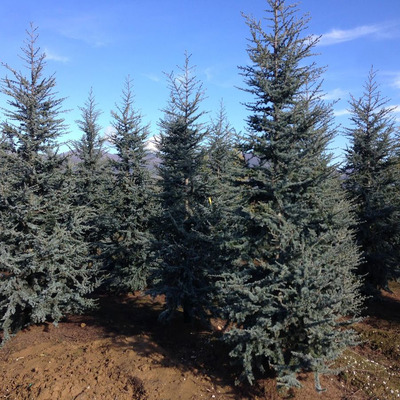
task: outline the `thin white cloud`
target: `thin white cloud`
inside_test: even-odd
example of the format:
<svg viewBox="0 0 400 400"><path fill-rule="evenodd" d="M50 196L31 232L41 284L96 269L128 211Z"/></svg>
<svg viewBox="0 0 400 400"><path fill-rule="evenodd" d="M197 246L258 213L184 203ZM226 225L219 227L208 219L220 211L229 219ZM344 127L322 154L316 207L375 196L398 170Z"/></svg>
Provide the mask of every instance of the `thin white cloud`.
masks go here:
<svg viewBox="0 0 400 400"><path fill-rule="evenodd" d="M400 71L396 70L382 70L384 71L379 71L380 77L381 75L384 79L384 84L391 87L398 89L400 89Z"/></svg>
<svg viewBox="0 0 400 400"><path fill-rule="evenodd" d="M224 89L232 88L238 84L232 80L228 75L226 66L222 65L214 65L206 68L203 71L207 82L211 84ZM236 80L236 74L235 77Z"/></svg>
<svg viewBox="0 0 400 400"><path fill-rule="evenodd" d="M373 36L380 36L388 34L387 29L387 25L381 24L383 25L376 24L374 25L365 25L345 30L339 29L334 29L322 35L321 39L318 44L320 46L325 46L334 45L340 43L351 41L364 37Z"/></svg>
<svg viewBox="0 0 400 400"><path fill-rule="evenodd" d="M350 115L350 111L346 109L342 109L338 110L334 110L334 116L339 117L347 115Z"/></svg>
<svg viewBox="0 0 400 400"><path fill-rule="evenodd" d="M349 115L352 113L347 109L341 109L337 110L334 110L334 116L339 117L347 115ZM398 105L394 104L396 105L392 105L385 107L387 109L391 109L393 113L397 114L400 113L400 105Z"/></svg>
<svg viewBox="0 0 400 400"><path fill-rule="evenodd" d="M95 15L85 15L83 14L78 16L68 17L61 19L56 19L48 22L48 25L57 30L62 35L67 38L82 41L94 47L103 47L110 43L110 37L111 35L110 30L103 18Z"/></svg>
<svg viewBox="0 0 400 400"><path fill-rule="evenodd" d="M45 48L44 51L47 60L50 60L58 62L66 63L71 60L68 57L59 55L51 51L47 48Z"/></svg>
<svg viewBox="0 0 400 400"><path fill-rule="evenodd" d="M204 72L206 76L207 81L211 81L214 75L212 71L212 69L213 68L209 67L205 69Z"/></svg>
<svg viewBox="0 0 400 400"><path fill-rule="evenodd" d="M236 83L237 82L233 79L231 80L227 80L218 82L214 82L214 84L218 87L225 89L231 89L237 87L242 82Z"/></svg>
<svg viewBox="0 0 400 400"><path fill-rule="evenodd" d="M141 74L145 77L154 82L160 82L160 77L154 74L148 73L146 74Z"/></svg>
<svg viewBox="0 0 400 400"><path fill-rule="evenodd" d="M395 78L393 82L393 86L399 89L400 89L400 75L399 75L396 77Z"/></svg>
<svg viewBox="0 0 400 400"><path fill-rule="evenodd" d="M328 92L323 96L324 100L338 100L344 97L346 97L348 96L348 92L344 90L339 88L336 88Z"/></svg>
<svg viewBox="0 0 400 400"><path fill-rule="evenodd" d="M392 111L394 115L394 120L396 123L400 123L400 105L394 104L395 105L390 105L389 108L393 110Z"/></svg>
<svg viewBox="0 0 400 400"><path fill-rule="evenodd" d="M174 76L174 79L177 84L183 84L185 82L186 78L184 74L185 73L180 73L182 74L178 74Z"/></svg>
<svg viewBox="0 0 400 400"><path fill-rule="evenodd" d="M392 110L392 112L395 116L396 123L400 121L400 105L396 105L396 104L394 105L389 105L388 108Z"/></svg>

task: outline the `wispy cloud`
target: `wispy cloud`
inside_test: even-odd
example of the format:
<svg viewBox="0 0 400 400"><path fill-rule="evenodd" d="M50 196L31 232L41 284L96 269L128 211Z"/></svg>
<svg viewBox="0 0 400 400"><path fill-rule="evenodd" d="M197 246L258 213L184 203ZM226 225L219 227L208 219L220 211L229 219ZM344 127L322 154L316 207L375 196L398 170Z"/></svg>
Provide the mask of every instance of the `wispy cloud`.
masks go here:
<svg viewBox="0 0 400 400"><path fill-rule="evenodd" d="M348 92L344 90L339 88L336 88L328 92L323 96L324 100L338 100L348 95Z"/></svg>
<svg viewBox="0 0 400 400"><path fill-rule="evenodd" d="M400 89L400 71L398 70L382 70L384 71L379 71L379 75L383 77L383 82L385 86L389 86L393 88Z"/></svg>
<svg viewBox="0 0 400 400"><path fill-rule="evenodd" d="M237 83L235 79L231 79L231 80L220 81L218 82L214 82L214 84L218 87L225 89L232 89L238 87L241 83L242 82Z"/></svg>
<svg viewBox="0 0 400 400"><path fill-rule="evenodd" d="M400 89L400 74L397 76L396 76L393 82L393 86L399 89Z"/></svg>
<svg viewBox="0 0 400 400"><path fill-rule="evenodd" d="M393 25L385 24L374 24L372 25L364 25L345 30L339 29L334 29L322 35L321 39L318 44L320 46L325 46L334 45L340 43L351 41L364 37L391 37L391 28L393 28Z"/></svg>
<svg viewBox="0 0 400 400"><path fill-rule="evenodd" d="M62 36L72 39L82 41L94 47L103 47L110 43L110 35L108 27L101 18L95 15L81 15L77 16L67 17L63 19L52 20L48 24L59 32Z"/></svg>
<svg viewBox="0 0 400 400"><path fill-rule="evenodd" d="M160 77L155 74L149 73L145 73L141 75L143 76L154 82L160 82Z"/></svg>
<svg viewBox="0 0 400 400"><path fill-rule="evenodd" d="M58 62L66 63L71 60L68 57L64 56L62 56L51 51L47 48L45 48L44 51L47 60L50 60Z"/></svg>
<svg viewBox="0 0 400 400"><path fill-rule="evenodd" d="M175 83L179 85L179 84L183 84L185 82L186 78L184 74L185 73L182 73L174 75L174 77ZM189 75L190 77L190 72Z"/></svg>
<svg viewBox="0 0 400 400"><path fill-rule="evenodd" d="M388 108L391 109L394 117L394 121L397 123L400 123L400 104L391 104L393 105L389 105Z"/></svg>
<svg viewBox="0 0 400 400"><path fill-rule="evenodd" d="M339 117L347 115L350 115L350 111L346 109L342 109L338 110L334 110L334 116Z"/></svg>
<svg viewBox="0 0 400 400"><path fill-rule="evenodd" d="M234 87L236 83L234 81L236 78L236 73L233 80L228 73L226 65L220 65L216 64L205 68L201 71L205 76L207 82L218 87L226 89Z"/></svg>
<svg viewBox="0 0 400 400"><path fill-rule="evenodd" d="M209 67L204 70L204 73L206 76L207 81L211 81L214 76L213 71L214 70L210 67Z"/></svg>
<svg viewBox="0 0 400 400"><path fill-rule="evenodd" d="M398 124L400 121L400 105L394 104L396 105L390 105L389 108L393 110L392 111L394 115L394 119Z"/></svg>
<svg viewBox="0 0 400 400"><path fill-rule="evenodd" d="M349 115L352 113L347 109L340 109L338 110L334 110L334 116L339 117ZM394 114L399 114L400 112L400 105L395 104L393 105L385 106L386 109L391 109ZM395 119L398 120L398 118Z"/></svg>

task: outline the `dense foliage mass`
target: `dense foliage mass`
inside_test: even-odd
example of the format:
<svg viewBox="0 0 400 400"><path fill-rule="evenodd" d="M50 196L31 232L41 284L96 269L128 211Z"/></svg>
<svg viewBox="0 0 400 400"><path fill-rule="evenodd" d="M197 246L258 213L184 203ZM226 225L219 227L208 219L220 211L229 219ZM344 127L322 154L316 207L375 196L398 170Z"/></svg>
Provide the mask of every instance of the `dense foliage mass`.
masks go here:
<svg viewBox="0 0 400 400"><path fill-rule="evenodd" d="M359 268L359 273L363 280L365 293L369 295L378 295L381 288L388 290L388 279L393 279L399 276L398 262L399 258L399 210L398 163L396 130L392 113L393 109L387 106L388 100L382 97L376 82L376 73L371 70L364 88L364 95L359 99L352 98L350 102L351 120L353 126L346 131L351 143L346 153L346 161L343 171L345 178L344 185L356 205L357 227L357 239L363 253L363 261Z"/></svg>
<svg viewBox="0 0 400 400"><path fill-rule="evenodd" d="M135 107L131 80L127 78L120 102L111 114L112 134L107 138L114 154L106 153L98 111L92 89L76 123L83 136L72 144L70 153L59 155L60 136L65 133L62 104L55 91L55 76L45 77L45 55L38 49L36 28L31 27L23 53L27 76L5 64L6 75L1 81L1 89L7 100L0 129L0 325L4 341L24 326L49 320L55 323L67 314L81 312L95 304L95 291L101 283L101 292L126 293L138 290L165 297L166 303L159 319L173 324L174 315L182 311L185 321L223 317L227 323L223 338L230 347L232 360L242 366L242 377L251 383L267 369L275 371L280 386L298 386L297 372L315 371L317 390L321 390L318 377L345 348L358 340L350 325L357 320L362 301L360 290L377 295L397 273L399 240L399 150L391 111L377 89L374 72L370 74L362 98L349 102L354 126L346 131L351 143L343 168L335 165L327 149L334 135L331 105L325 103L320 89L323 70L316 65L313 52L319 38L305 34L308 20L300 16L296 7L281 0L268 0L268 30L254 18L245 17L250 30L249 65L240 68L250 100L246 105L249 112L247 132L239 137L229 123L223 106L209 123L202 105L205 93L187 56L178 73L167 74L170 96L156 138L158 164L149 169L147 145L149 127Z"/></svg>
<svg viewBox="0 0 400 400"><path fill-rule="evenodd" d="M251 18L246 18L251 31L252 43L248 51L251 65L242 68L242 73L248 86L246 90L254 96L254 102L246 104L251 114L248 120L249 134L245 139L245 149L256 161L252 168L245 168L243 182L246 192L244 245L237 263L240 267L226 274L222 286L226 317L234 326L226 333L225 338L233 347L231 355L243 365L244 375L250 382L254 380L254 368L264 371L269 365L277 372L279 384L287 386L299 385L294 373L304 370L315 371L318 389L318 373L326 371L328 362L335 358L349 345L356 342L354 331L341 329L353 321L344 317L357 314L360 301L357 281L353 273L359 261L359 254L350 229L353 219L336 171L326 150L333 133L330 128L332 110L321 99L319 88L320 69L311 62L307 62L318 39L302 35L307 20L295 18L296 7L285 5L283 0L269 0L271 32L265 32L260 23Z"/></svg>
<svg viewBox="0 0 400 400"><path fill-rule="evenodd" d="M76 141L72 142L72 146L71 155L76 158L71 166L72 174L75 184L75 190L73 194L73 204L76 206L83 206L87 208L90 214L87 226L85 230L85 239L90 247L90 252L93 256L100 255L102 242L105 238L108 232L108 211L107 202L111 189L111 171L105 157L104 143L105 139L101 135L101 127L98 123L100 112L97 107L92 89L91 88L88 98L83 107L80 107L81 113L81 119L76 122L79 129L82 133L81 139Z"/></svg>
<svg viewBox="0 0 400 400"><path fill-rule="evenodd" d="M213 267L213 286L218 285L226 271L232 271L241 251L241 246L246 242L243 240L244 224L242 209L244 205L243 180L243 169L247 165L244 157L238 146L238 136L228 120L222 103L221 108L217 113L216 118L211 121L207 141L204 171L204 178L207 185L207 189L210 212L207 217L209 226L211 248L207 249L211 252L211 260ZM222 292L217 288L216 294L219 307L213 310L216 315L221 316Z"/></svg>
<svg viewBox="0 0 400 400"><path fill-rule="evenodd" d="M181 73L177 78L173 72L168 77L171 92L169 104L165 110L165 117L160 123L161 133L158 141L161 163L159 168L160 182L160 204L161 208L156 236L157 238L156 248L159 264L153 275L152 294L166 294L166 309L160 317L168 320L178 308L182 306L185 320L190 321L194 316L204 317L211 304L213 290L210 284L211 271L209 226L207 219L210 209L202 168L204 161L204 152L202 145L206 132L198 120L205 114L200 109L203 93L201 85L196 79L193 69L189 64L189 56L186 55L184 66L180 69Z"/></svg>
<svg viewBox="0 0 400 400"><path fill-rule="evenodd" d="M112 111L114 133L112 135L111 140L116 149L117 160L110 160L112 175L112 190L107 199L110 219L109 226L108 240L103 244L104 254L105 271L110 274L108 286L118 292L141 290L145 288L150 268L152 264L151 248L152 244L151 222L156 213L154 194L154 187L149 170L146 164L146 154L145 144L148 134L148 126L143 125L141 116L133 107L133 95L131 81L127 78L122 95L122 100L116 111Z"/></svg>
<svg viewBox="0 0 400 400"><path fill-rule="evenodd" d="M45 55L36 46L36 29L32 28L28 34L28 38L23 53L29 73L27 77L7 65L11 78L7 77L2 80L2 90L8 97L9 109L5 111L6 121L1 126L3 137L0 156L2 168L0 191L0 307L1 327L4 332L4 339L8 338L10 333L20 329L30 323L38 323L49 319L57 323L66 313L82 311L94 302L84 296L95 288L95 268L88 260L88 250L84 235L88 215L85 209L71 205L70 193L76 189L69 180L64 159L57 154L57 140L64 131L63 121L60 116L62 99L57 99L54 94L55 80L53 76L43 77Z"/></svg>

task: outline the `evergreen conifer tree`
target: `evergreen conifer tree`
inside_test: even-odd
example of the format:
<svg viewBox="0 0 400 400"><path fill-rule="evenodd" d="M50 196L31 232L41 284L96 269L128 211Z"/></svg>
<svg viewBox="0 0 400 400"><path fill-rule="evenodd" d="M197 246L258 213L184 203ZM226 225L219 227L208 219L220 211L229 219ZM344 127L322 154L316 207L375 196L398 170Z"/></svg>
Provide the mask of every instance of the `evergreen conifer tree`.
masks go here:
<svg viewBox="0 0 400 400"><path fill-rule="evenodd" d="M242 217L241 208L243 204L240 176L244 163L244 158L239 149L236 132L229 122L222 102L220 108L215 119L213 119L208 131L205 158L206 162L204 171L210 209L210 213L208 217L212 239L212 246L209 250L209 264L213 266L214 279L218 278L227 268L232 271L232 264L237 257L240 246L237 239L242 233Z"/></svg>
<svg viewBox="0 0 400 400"><path fill-rule="evenodd" d="M247 50L252 64L241 69L247 85L246 91L254 96L254 101L246 104L251 114L248 120L249 133L245 140L245 149L252 157L243 173L246 201L244 222L246 230L242 239L241 254L232 273L226 273L221 288L225 303L224 309L227 319L234 325L225 334L225 339L232 347L231 356L242 365L244 377L253 382L255 370L263 371L270 366L277 372L279 386L300 386L295 374L302 370L315 372L316 388L320 391L319 374L328 371L328 363L339 355L346 347L356 342L356 333L347 328L352 322L360 307L359 284L353 273L359 261L359 255L350 226L353 222L349 205L341 188L336 171L326 150L334 132L331 128L331 107L320 100L319 79L322 71L312 62L307 62L318 39L303 35L307 22L304 17L298 18L296 5L287 5L284 0L268 0L270 31L263 31L262 23L247 16L247 21L251 34L251 45Z"/></svg>
<svg viewBox="0 0 400 400"><path fill-rule="evenodd" d="M153 287L151 291L153 295L166 294L166 310L161 314L160 319L169 319L179 307L183 308L185 321L190 321L192 317L204 317L210 304L211 291L209 269L204 257L209 246L208 236L209 230L206 217L209 207L202 172L204 158L202 142L206 133L199 120L204 114L200 109L203 93L202 87L194 75L193 68L189 66L189 57L186 55L185 64L177 77L174 73L168 75L171 92L169 104L165 111L165 117L160 123L161 131L158 145L161 161L160 172L160 216L156 232L157 238L157 257L160 262L153 276Z"/></svg>
<svg viewBox="0 0 400 400"><path fill-rule="evenodd" d="M371 68L363 95L358 99L351 97L350 106L352 127L345 130L350 140L350 147L346 152L346 159L343 171L345 175L345 187L356 205L357 227L357 239L363 254L363 261L359 268L360 275L364 280L364 291L369 295L373 294L378 295L381 288L388 290L388 279L399 276L398 264L399 254L397 239L399 234L398 170L396 156L395 135L396 131L393 114L393 109L387 106L388 100L382 97L376 82L376 74Z"/></svg>
<svg viewBox="0 0 400 400"><path fill-rule="evenodd" d="M50 320L56 323L67 313L80 312L94 304L84 296L93 291L95 268L89 265L87 257L88 252L83 236L86 219L85 210L72 206L69 200L70 183L66 180L64 161L57 153L57 139L63 134L65 129L61 115L63 99L57 99L54 90L56 81L54 76L44 77L45 56L37 45L37 30L32 25L22 55L28 69L27 76L5 64L11 77L2 78L2 92L6 95L9 108L4 110L6 119L0 127L8 145L2 152L2 159L7 165L7 175L0 175L0 319L5 341L14 332L29 324Z"/></svg>
<svg viewBox="0 0 400 400"><path fill-rule="evenodd" d="M111 273L110 285L113 290L122 291L132 291L144 289L151 263L150 250L152 239L150 231L150 222L155 214L154 190L149 170L146 164L146 154L145 144L149 131L148 125L143 125L141 115L134 108L132 86L131 81L127 78L122 95L121 105L117 105L117 111L112 112L114 132L112 136L112 141L117 151L118 160L110 160L113 173L113 192L110 198L110 206L111 218L109 240L105 247L105 254L106 270Z"/></svg>
<svg viewBox="0 0 400 400"><path fill-rule="evenodd" d="M207 152L206 156L211 174L218 180L223 182L229 180L232 166L239 156L238 151L235 147L234 139L235 141L236 132L227 119L226 112L224 105L221 103L220 108L215 119L213 119L207 137L208 141Z"/></svg>
<svg viewBox="0 0 400 400"><path fill-rule="evenodd" d="M97 108L92 88L83 107L80 107L81 113L81 120L76 121L81 132L83 132L81 139L73 142L72 154L77 158L77 163L74 167L74 173L76 189L73 195L74 204L86 207L90 210L91 216L85 235L87 241L90 245L92 255L99 255L103 242L108 235L109 227L109 211L107 205L107 199L111 190L111 184L112 174L105 156L104 143L105 139L101 137L101 126L97 123L101 113Z"/></svg>

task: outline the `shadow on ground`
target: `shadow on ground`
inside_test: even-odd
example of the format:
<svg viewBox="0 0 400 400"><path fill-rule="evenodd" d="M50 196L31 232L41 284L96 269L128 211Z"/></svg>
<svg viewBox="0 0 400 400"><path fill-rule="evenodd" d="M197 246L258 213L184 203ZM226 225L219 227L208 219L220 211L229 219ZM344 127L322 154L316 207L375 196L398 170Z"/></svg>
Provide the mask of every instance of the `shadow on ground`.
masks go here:
<svg viewBox="0 0 400 400"><path fill-rule="evenodd" d="M138 355L148 358L152 362L164 367L173 367L179 369L182 373L189 372L195 376L206 376L211 385L220 385L232 387L231 396L239 400L259 397L264 398L266 391L270 392L269 399L277 399L281 397L275 397L276 390L274 380L269 380L271 388L266 388L265 384L252 387L246 384L235 386L234 382L239 375L239 370L232 366L229 359L229 351L225 344L220 340L221 334L217 329L211 329L203 325L198 321L191 323L184 323L182 313L179 312L169 324L162 324L158 321L158 317L163 308L162 299L155 299L139 294L132 296L100 296L98 309L84 317L85 324L101 328L106 336L113 338L114 345L134 350ZM135 340L123 340L134 336Z"/></svg>
<svg viewBox="0 0 400 400"><path fill-rule="evenodd" d="M400 321L400 302L398 298L392 293L386 292L382 292L381 296L378 299L371 301L365 311L365 315L369 317L380 318L378 319L386 320L389 324L390 322L399 323ZM391 282L390 287L393 292L400 292L400 282Z"/></svg>

